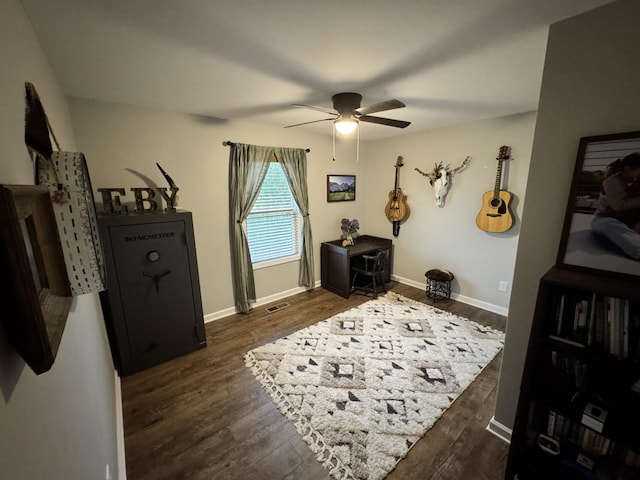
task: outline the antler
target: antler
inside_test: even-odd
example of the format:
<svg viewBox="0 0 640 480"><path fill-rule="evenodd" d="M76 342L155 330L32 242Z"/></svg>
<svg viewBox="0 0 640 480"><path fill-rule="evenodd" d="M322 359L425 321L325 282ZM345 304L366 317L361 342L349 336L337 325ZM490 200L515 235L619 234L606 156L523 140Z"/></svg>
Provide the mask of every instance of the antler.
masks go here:
<svg viewBox="0 0 640 480"><path fill-rule="evenodd" d="M450 175L454 175L458 173L467 167L472 157L468 156L467 156L460 166L459 166L454 169L449 171Z"/></svg>
<svg viewBox="0 0 640 480"><path fill-rule="evenodd" d="M424 176L428 177L431 185L439 178L441 177L443 170L448 170L449 164L447 167L443 167L442 162L438 163L435 163L434 169L430 173L426 173L422 171L417 168L414 169Z"/></svg>

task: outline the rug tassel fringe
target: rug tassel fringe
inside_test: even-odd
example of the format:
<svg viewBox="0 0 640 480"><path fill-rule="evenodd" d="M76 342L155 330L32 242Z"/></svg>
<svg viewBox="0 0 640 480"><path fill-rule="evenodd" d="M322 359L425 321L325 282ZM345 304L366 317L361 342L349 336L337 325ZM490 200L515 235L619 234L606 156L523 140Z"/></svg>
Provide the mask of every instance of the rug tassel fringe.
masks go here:
<svg viewBox="0 0 640 480"><path fill-rule="evenodd" d="M286 396L268 374L264 370L254 356L252 352L248 352L244 358L246 366L250 369L254 376L260 379L260 383L272 399L281 413L293 423L297 431L309 445L310 449L314 452L318 461L328 470L331 476L337 480L356 480L350 468L344 465L340 459L330 451L323 439L321 434L313 429L306 421L293 404L289 402Z"/></svg>

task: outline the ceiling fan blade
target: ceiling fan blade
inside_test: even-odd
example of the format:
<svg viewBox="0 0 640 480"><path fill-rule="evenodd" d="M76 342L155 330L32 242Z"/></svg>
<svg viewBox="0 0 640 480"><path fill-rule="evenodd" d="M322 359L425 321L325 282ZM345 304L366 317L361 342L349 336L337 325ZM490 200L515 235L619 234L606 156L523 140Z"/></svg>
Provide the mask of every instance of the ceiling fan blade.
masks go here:
<svg viewBox="0 0 640 480"><path fill-rule="evenodd" d="M405 128L411 124L411 122L399 120L367 115L363 115L358 118L360 121L379 124L389 126L400 128Z"/></svg>
<svg viewBox="0 0 640 480"><path fill-rule="evenodd" d="M367 115L372 113L389 110L406 107L404 103L396 99L389 100L366 106L355 109L355 113L356 112L363 115Z"/></svg>
<svg viewBox="0 0 640 480"><path fill-rule="evenodd" d="M337 112L335 110L327 108L309 105L301 104L295 104L292 106L310 109L318 111L329 114L336 114L337 116Z"/></svg>
<svg viewBox="0 0 640 480"><path fill-rule="evenodd" d="M282 128L288 128L300 126L310 124L326 121L332 120L332 121L336 119L336 117L331 117L333 118L325 118L323 119L306 122L290 125L288 125Z"/></svg>

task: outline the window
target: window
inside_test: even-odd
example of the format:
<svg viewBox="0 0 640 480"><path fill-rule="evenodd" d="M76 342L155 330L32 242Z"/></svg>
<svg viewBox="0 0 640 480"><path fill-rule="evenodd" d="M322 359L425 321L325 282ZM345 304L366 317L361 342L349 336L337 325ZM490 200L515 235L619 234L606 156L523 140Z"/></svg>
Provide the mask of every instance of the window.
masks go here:
<svg viewBox="0 0 640 480"><path fill-rule="evenodd" d="M247 231L249 247L253 264L275 261L279 263L299 258L300 252L301 219L297 205L292 195L281 165L277 162L271 162L257 199L247 219Z"/></svg>

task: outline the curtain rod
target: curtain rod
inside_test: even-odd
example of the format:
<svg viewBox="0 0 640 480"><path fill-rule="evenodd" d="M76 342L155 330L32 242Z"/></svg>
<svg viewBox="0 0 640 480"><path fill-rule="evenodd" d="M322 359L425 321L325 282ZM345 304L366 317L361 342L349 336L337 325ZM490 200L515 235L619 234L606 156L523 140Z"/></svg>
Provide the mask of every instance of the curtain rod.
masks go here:
<svg viewBox="0 0 640 480"><path fill-rule="evenodd" d="M236 143L229 141L223 141L222 144L224 146L232 146ZM305 152L309 153L311 149L307 148L306 147Z"/></svg>

